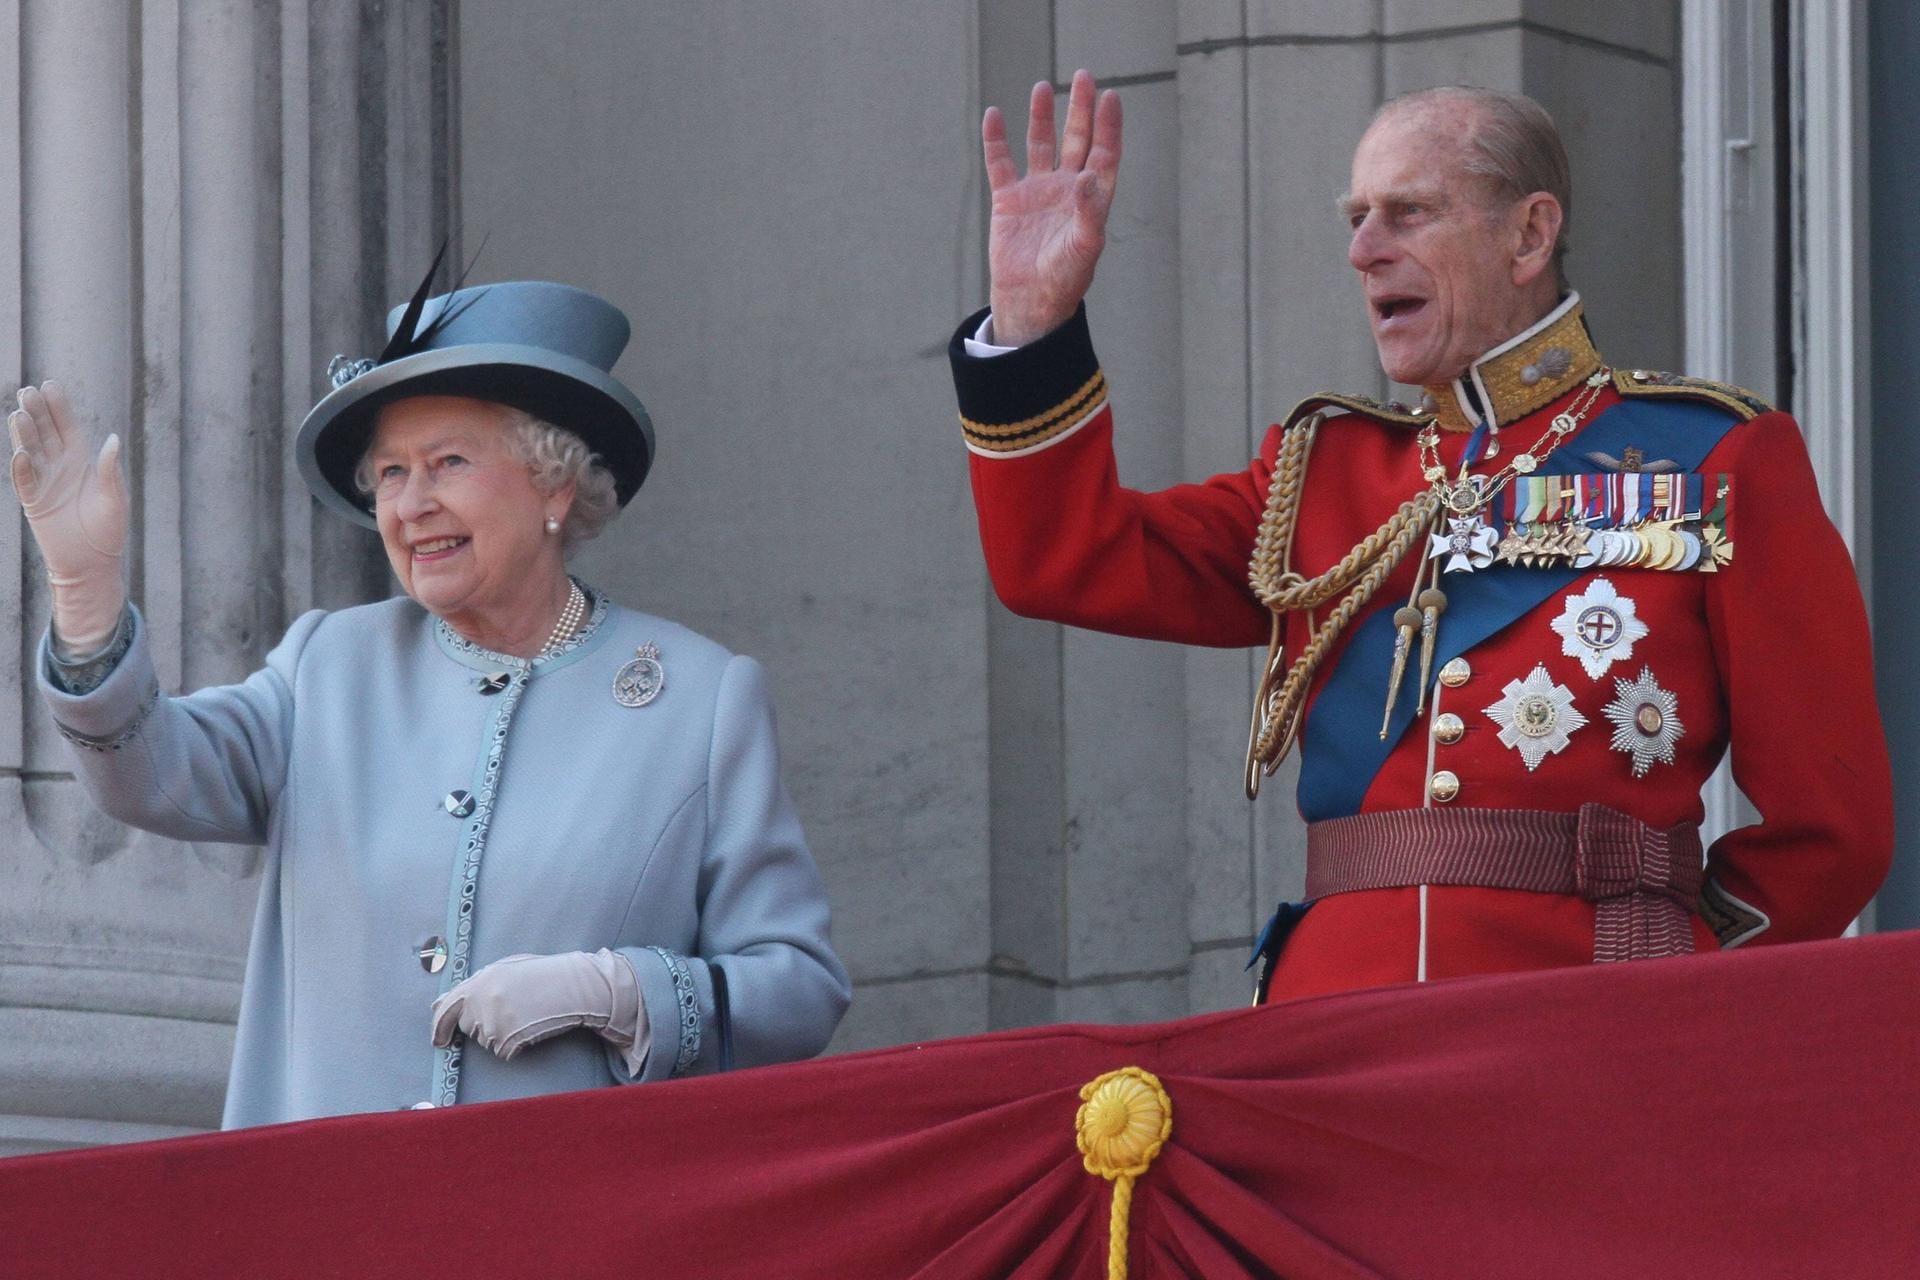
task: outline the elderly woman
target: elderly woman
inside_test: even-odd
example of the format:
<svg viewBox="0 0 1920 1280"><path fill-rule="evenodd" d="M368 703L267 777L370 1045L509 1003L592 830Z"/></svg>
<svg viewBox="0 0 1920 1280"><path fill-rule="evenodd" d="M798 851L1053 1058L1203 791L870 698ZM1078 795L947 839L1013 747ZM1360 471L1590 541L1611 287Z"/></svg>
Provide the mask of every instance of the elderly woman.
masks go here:
<svg viewBox="0 0 1920 1280"><path fill-rule="evenodd" d="M26 388L13 415L11 474L53 581L53 621L39 661L41 687L92 794L113 817L177 839L264 844L269 851L251 942L224 1123L233 1127L332 1114L517 1097L805 1057L823 1048L849 1000L849 981L829 945L825 894L780 777L762 668L675 624L621 607L565 572L566 550L594 534L638 490L653 459L652 431L643 407L609 371L629 335L624 315L597 297L556 284L516 283L466 289L396 310L381 357L346 363L298 433L301 469L325 506L378 530L405 598L297 619L259 671L243 683L170 698L159 691L141 621L122 589L127 508L113 435L95 457L58 387Z"/></svg>

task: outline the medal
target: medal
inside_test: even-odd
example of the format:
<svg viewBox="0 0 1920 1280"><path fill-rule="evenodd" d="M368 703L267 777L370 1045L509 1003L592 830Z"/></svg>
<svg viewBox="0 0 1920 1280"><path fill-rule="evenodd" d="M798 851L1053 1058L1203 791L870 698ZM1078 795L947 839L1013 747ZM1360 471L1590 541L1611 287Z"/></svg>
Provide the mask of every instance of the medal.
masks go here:
<svg viewBox="0 0 1920 1280"><path fill-rule="evenodd" d="M1458 516L1472 516L1481 504L1480 491L1473 478L1464 478L1447 491L1446 506Z"/></svg>
<svg viewBox="0 0 1920 1280"><path fill-rule="evenodd" d="M1603 709L1604 716L1615 726L1610 746L1631 756L1633 777L1644 777L1655 761L1671 765L1675 759L1675 746L1685 731L1677 715L1677 698L1658 684L1644 665L1636 681L1616 678L1616 698Z"/></svg>
<svg viewBox="0 0 1920 1280"><path fill-rule="evenodd" d="M1500 727L1499 740L1504 745L1518 750L1528 771L1535 770L1546 756L1560 752L1568 745L1571 732L1587 724L1586 718L1573 707L1573 696L1567 687L1554 683L1543 665L1537 665L1524 681L1509 681L1504 687L1502 699L1484 710Z"/></svg>
<svg viewBox="0 0 1920 1280"><path fill-rule="evenodd" d="M1704 572L1716 572L1722 567L1731 563L1734 551L1734 544L1726 539L1723 527L1717 524L1708 524L1701 534L1704 546L1699 568Z"/></svg>
<svg viewBox="0 0 1920 1280"><path fill-rule="evenodd" d="M1635 602L1630 598L1619 595L1612 583L1604 576L1595 578L1584 592L1567 596L1564 611L1550 625L1563 640L1562 651L1565 656L1578 658L1589 676L1599 679L1615 660L1630 659L1635 642L1649 634L1648 624L1638 619Z"/></svg>
<svg viewBox="0 0 1920 1280"><path fill-rule="evenodd" d="M1702 557L1705 547L1702 537L1698 534L1686 529L1680 529L1675 531L1678 538L1683 542L1684 554L1677 568L1683 571L1694 569Z"/></svg>
<svg viewBox="0 0 1920 1280"><path fill-rule="evenodd" d="M1494 562L1497 537L1493 530L1473 515L1450 517L1447 534L1430 534L1429 559L1445 559L1444 570L1450 572L1484 568Z"/></svg>
<svg viewBox="0 0 1920 1280"><path fill-rule="evenodd" d="M614 699L621 705L628 708L644 707L658 697L664 686L664 670L659 660L659 648L650 640L636 649L636 656L621 667L614 678L612 690Z"/></svg>

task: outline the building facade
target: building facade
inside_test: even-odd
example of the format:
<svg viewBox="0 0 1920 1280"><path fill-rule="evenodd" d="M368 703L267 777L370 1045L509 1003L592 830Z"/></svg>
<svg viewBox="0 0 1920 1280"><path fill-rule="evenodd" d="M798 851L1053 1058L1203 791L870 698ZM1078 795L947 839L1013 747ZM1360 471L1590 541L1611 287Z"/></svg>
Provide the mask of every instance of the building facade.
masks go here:
<svg viewBox="0 0 1920 1280"><path fill-rule="evenodd" d="M787 774L835 902L835 940L857 983L840 1050L1051 1021L1154 1021L1243 1003L1250 937L1275 902L1299 891L1305 839L1284 777L1248 806L1239 777L1257 657L1100 637L1012 617L992 600L978 551L944 353L947 334L985 295L979 111L1000 103L1020 134L1028 86L1087 67L1122 92L1128 117L1120 193L1088 312L1115 394L1122 479L1149 488L1243 466L1270 421L1313 391L1385 392L1334 210L1353 144L1381 100L1428 84L1469 82L1530 92L1561 122L1575 167L1572 276L1610 360L1722 377L1778 396L1806 422L1830 507L1852 542L1883 624L1882 671L1905 669L1883 626L1904 598L1873 576L1882 437L1870 431L1882 298L1867 272L1869 22L1912 23L1859 0L1140 0L830 0L820 4L301 0L146 0L126 12L20 0L0 7L0 52L21 69L18 99L1 105L0 162L22 195L0 205L1 345L17 380L68 379L90 418L129 437L139 525L134 588L159 637L164 677L188 688L244 675L299 612L390 592L377 542L312 507L287 448L332 353L375 350L378 320L448 236L477 279L554 278L596 290L628 310L635 335L617 370L650 407L660 462L633 508L577 562L589 581L764 660L774 681ZM216 1124L258 867L250 851L174 846L109 824L80 795L24 674L47 607L23 527L0 521L0 618L20 660L0 664L0 1153L186 1132ZM1897 872L1880 923L1920 916L1920 886ZM1742 820L1725 784L1710 794L1712 822ZM1915 760L1888 709L1902 778Z"/></svg>

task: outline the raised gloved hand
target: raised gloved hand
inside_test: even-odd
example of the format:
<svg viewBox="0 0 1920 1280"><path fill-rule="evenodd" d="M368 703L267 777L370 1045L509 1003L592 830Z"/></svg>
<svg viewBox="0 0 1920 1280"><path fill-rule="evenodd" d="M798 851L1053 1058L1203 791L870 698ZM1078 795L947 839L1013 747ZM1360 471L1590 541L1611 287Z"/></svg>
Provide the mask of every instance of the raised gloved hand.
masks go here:
<svg viewBox="0 0 1920 1280"><path fill-rule="evenodd" d="M54 642L62 658L85 657L102 649L113 636L126 600L123 565L128 525L128 502L120 469L121 442L117 434L110 434L96 457L62 389L50 381L39 388L27 387L18 392L19 408L7 418L13 449L10 465L11 478L47 568L52 589Z"/></svg>
<svg viewBox="0 0 1920 1280"><path fill-rule="evenodd" d="M589 1029L624 1051L630 1072L637 1075L644 1062L648 1040L646 1017L631 964L619 954L603 949L592 953L575 951L550 955L515 954L489 964L436 999L432 1007L432 1043L439 1048L450 1045L456 1030L506 1061L531 1045L578 1027Z"/></svg>

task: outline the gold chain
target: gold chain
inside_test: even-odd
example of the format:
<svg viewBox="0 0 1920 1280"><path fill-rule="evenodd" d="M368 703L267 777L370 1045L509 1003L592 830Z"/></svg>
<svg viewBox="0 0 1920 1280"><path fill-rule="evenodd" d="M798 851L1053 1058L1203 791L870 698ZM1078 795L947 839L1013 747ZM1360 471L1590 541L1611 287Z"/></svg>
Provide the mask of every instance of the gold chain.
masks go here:
<svg viewBox="0 0 1920 1280"><path fill-rule="evenodd" d="M1457 479L1449 485L1437 448L1438 432L1431 424L1418 435L1423 474L1439 504L1456 516L1467 517L1482 511L1519 474L1531 474L1552 450L1581 426L1610 377L1611 369L1601 368L1585 380L1585 388L1570 406L1555 417L1530 450L1520 454L1499 471L1475 485L1468 475L1468 465L1464 460Z"/></svg>

